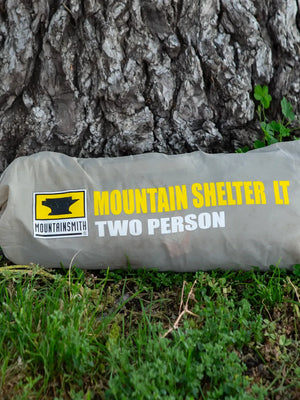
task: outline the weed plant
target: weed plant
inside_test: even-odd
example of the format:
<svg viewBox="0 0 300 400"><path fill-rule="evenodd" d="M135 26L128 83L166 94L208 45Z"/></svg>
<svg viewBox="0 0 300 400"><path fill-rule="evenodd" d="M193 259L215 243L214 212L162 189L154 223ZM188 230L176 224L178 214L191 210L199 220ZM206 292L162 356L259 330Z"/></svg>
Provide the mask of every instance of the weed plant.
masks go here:
<svg viewBox="0 0 300 400"><path fill-rule="evenodd" d="M297 126L294 124L297 123L295 114L294 114L292 105L284 96L280 102L281 108L281 118L276 121L272 120L270 121L266 113L269 108L272 101L272 97L269 93L269 90L267 86L256 85L254 89L254 97L258 103L256 111L263 134L263 140L256 140L253 144L254 149L263 147L286 140L298 140L298 137L291 134L295 131L299 129L299 122ZM248 146L245 146L237 150L238 153L244 153L250 150Z"/></svg>

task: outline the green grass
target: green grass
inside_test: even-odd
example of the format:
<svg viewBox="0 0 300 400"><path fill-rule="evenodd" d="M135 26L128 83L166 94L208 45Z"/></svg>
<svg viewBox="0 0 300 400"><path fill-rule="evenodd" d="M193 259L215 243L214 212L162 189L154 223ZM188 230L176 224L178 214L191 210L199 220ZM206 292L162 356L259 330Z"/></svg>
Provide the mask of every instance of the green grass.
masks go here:
<svg viewBox="0 0 300 400"><path fill-rule="evenodd" d="M0 270L0 399L7 399L91 399L185 399L300 399L300 370L299 347L300 313L299 309L300 279L299 266L295 266L293 273L274 267L264 274L255 269L247 272L219 271L180 274L141 270L85 272L75 268L71 270L44 270L36 266L29 267L3 266Z"/></svg>

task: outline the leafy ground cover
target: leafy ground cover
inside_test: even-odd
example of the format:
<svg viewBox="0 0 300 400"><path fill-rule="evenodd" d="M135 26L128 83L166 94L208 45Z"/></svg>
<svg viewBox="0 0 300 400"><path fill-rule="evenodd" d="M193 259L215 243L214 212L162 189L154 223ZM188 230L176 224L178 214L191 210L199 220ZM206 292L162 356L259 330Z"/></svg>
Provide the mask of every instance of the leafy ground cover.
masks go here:
<svg viewBox="0 0 300 400"><path fill-rule="evenodd" d="M272 101L272 97L269 93L269 89L267 86L255 85L253 96L257 103L256 113L259 119L260 124L259 124L263 134L262 140L258 140L254 141L253 148L256 149L280 142L294 140L299 140L299 120L294 113L292 104L284 96L280 103L281 112L279 114L280 116L278 120L270 120L266 113L266 112L270 107ZM237 153L244 153L250 150L248 145L236 150ZM297 132L297 135L292 134Z"/></svg>
<svg viewBox="0 0 300 400"><path fill-rule="evenodd" d="M255 269L245 272L224 271L198 272L194 274L162 273L156 271L134 270L88 272L73 268L69 270L44 270L37 266L8 266L4 264L0 269L0 399L86 399L186 399L300 399L299 333L300 329L300 265L289 272L272 266L268 272L260 272Z"/></svg>

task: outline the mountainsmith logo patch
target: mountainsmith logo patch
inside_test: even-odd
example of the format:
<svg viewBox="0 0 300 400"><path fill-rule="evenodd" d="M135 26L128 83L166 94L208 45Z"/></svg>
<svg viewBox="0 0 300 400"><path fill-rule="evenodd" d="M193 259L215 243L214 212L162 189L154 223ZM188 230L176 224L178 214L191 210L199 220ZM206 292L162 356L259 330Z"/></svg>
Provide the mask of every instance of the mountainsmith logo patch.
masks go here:
<svg viewBox="0 0 300 400"><path fill-rule="evenodd" d="M33 194L33 217L34 215L33 225L34 237L41 238L50 238L73 237L88 236L88 227L86 211L86 190L75 190L77 191L53 192L39 192Z"/></svg>

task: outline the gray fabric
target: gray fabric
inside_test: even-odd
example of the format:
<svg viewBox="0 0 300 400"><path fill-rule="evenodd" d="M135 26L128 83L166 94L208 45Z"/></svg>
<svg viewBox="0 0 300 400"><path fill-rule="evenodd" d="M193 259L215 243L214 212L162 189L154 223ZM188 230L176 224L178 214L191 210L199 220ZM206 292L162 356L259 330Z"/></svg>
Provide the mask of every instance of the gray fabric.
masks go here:
<svg viewBox="0 0 300 400"><path fill-rule="evenodd" d="M265 269L272 264L287 268L300 261L300 229L297 224L300 211L300 188L298 175L300 170L300 142L289 142L242 154L208 154L201 152L171 156L153 153L117 158L79 159L56 153L44 152L16 159L3 173L0 183L0 244L7 258L18 264L37 263L41 265L54 267L74 265L90 269L125 267L128 263L133 267L157 268L161 270L190 271L220 268L249 269L252 265Z"/></svg>

